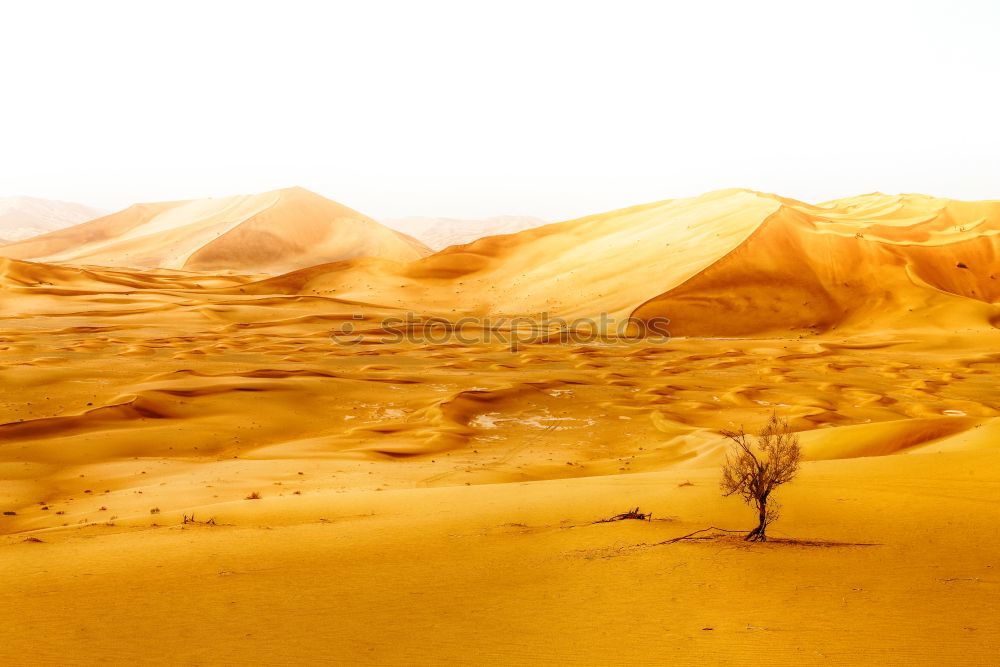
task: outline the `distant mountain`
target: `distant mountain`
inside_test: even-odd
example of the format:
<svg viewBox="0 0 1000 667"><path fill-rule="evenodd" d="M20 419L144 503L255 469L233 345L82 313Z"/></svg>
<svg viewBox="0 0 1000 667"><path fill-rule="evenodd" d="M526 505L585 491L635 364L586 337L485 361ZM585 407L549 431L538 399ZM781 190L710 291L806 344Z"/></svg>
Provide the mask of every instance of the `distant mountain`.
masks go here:
<svg viewBox="0 0 1000 667"><path fill-rule="evenodd" d="M377 257L397 261L411 261L430 254L431 250L417 240L392 230L358 212L302 188L290 188L258 194L188 201L139 204L95 220L0 248L0 256L66 264L260 273L278 273L329 262L362 257Z"/></svg>
<svg viewBox="0 0 1000 667"><path fill-rule="evenodd" d="M104 211L76 203L19 196L20 197L0 198L0 244L15 242L78 224L105 215Z"/></svg>
<svg viewBox="0 0 1000 667"><path fill-rule="evenodd" d="M382 224L415 237L436 251L452 245L466 244L486 236L510 234L547 224L546 221L534 217L518 216L497 216L483 219L464 219L433 217L408 217L382 220Z"/></svg>

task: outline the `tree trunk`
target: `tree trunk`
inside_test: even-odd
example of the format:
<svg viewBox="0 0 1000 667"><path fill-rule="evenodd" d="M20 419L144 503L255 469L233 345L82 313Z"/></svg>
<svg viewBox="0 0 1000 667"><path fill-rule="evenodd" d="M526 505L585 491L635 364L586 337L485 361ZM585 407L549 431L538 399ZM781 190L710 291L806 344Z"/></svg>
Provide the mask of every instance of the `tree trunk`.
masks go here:
<svg viewBox="0 0 1000 667"><path fill-rule="evenodd" d="M745 541L767 541L766 534L766 498L758 502L759 518L759 522L758 526L748 533L745 537Z"/></svg>

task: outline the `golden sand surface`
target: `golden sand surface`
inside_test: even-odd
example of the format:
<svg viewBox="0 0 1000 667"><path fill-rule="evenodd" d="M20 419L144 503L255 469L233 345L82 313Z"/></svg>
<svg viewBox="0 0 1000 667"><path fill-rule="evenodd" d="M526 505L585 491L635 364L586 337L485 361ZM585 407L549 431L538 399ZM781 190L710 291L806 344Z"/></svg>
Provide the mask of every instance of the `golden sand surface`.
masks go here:
<svg viewBox="0 0 1000 667"><path fill-rule="evenodd" d="M145 663L580 664L743 664L759 658L778 664L995 664L1000 637L1000 349L996 204L871 195L815 207L746 191L723 191L477 241L408 263L363 258L276 276L0 261L0 511L0 594L0 662L7 664ZM773 411L786 418L801 438L806 460L798 478L778 492L783 514L762 545L714 530L677 543L668 540L710 527L749 531L753 512L717 488L727 428L759 426ZM671 341L426 341L390 342L382 320L409 312L439 316L525 315L670 317ZM348 322L366 332L359 344L339 344L329 333ZM652 521L597 522L635 507L652 513Z"/></svg>

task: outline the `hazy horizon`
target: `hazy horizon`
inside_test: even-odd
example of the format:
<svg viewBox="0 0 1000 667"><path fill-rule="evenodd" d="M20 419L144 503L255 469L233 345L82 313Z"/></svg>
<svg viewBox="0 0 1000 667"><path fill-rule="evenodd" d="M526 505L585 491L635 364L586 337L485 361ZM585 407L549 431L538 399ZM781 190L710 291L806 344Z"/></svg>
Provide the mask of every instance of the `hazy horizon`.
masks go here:
<svg viewBox="0 0 1000 667"><path fill-rule="evenodd" d="M354 209L363 214L391 227L406 231L399 224L409 222L453 222L472 221L487 222L492 220L508 218L536 219L541 224L565 221L596 214L606 213L628 208L632 206L673 199L692 199L713 192L729 190L744 190L777 195L814 205L871 194L902 195L926 195L945 199L970 200L939 193L910 191L888 192L878 189L865 192L856 192L834 197L811 199L792 196L786 193L739 186L729 186L667 197L661 197L642 201L624 202L604 209L581 212L575 215L558 218L548 218L538 215L500 210L479 215L452 215L430 212L426 213L379 216L346 202L334 195L306 188L321 196ZM69 200L38 195L12 194L0 195L0 201L22 197L82 206L96 209L104 215L116 213L135 204L206 199L218 199L237 196L250 196L268 192L302 186L288 185L254 192L236 192L212 194L201 197L174 197L163 199L141 199L111 207L96 206L86 201ZM970 201L1000 201L1000 187L997 195L976 199Z"/></svg>
<svg viewBox="0 0 1000 667"><path fill-rule="evenodd" d="M19 91L17 104L0 105L5 151L0 171L0 196L30 195L115 210L137 202L224 196L300 185L377 218L420 216L467 218L515 215L557 220L729 187L743 187L816 202L871 192L917 192L963 199L1000 198L1000 134L995 130L996 87L990 83L1000 59L1000 45L992 36L1000 14L996 3L970 2L947 8L931 3L845 3L823 8L787 2L669 6L637 2L611 9L596 3L506 3L487 9L454 2L321 5L287 2L280 11L255 3L176 3L168 13L137 3L109 2L96 6L52 2L6 5L0 12L8 31L0 55L19 66L8 73L7 91Z"/></svg>

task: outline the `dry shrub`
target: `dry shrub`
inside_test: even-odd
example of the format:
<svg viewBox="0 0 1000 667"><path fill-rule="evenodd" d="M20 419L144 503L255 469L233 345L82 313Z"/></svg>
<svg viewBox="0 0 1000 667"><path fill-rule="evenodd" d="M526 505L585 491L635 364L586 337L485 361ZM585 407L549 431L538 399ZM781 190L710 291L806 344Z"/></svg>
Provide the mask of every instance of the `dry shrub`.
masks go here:
<svg viewBox="0 0 1000 667"><path fill-rule="evenodd" d="M723 434L735 443L723 466L720 486L725 496L738 495L758 512L758 525L744 538L749 541L766 541L766 528L778 518L780 505L771 497L776 488L792 480L798 472L802 454L798 436L790 430L788 422L773 415L757 435L749 436L742 428L738 431L727 431Z"/></svg>

